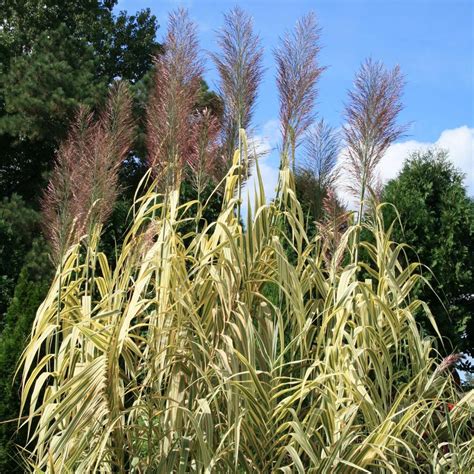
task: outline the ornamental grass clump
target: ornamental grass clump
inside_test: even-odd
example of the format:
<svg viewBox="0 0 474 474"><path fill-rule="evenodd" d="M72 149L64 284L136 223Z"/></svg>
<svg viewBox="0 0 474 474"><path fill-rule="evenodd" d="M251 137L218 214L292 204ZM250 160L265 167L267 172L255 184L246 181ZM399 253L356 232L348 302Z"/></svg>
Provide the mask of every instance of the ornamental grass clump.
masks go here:
<svg viewBox="0 0 474 474"><path fill-rule="evenodd" d="M30 471L51 473L292 472L304 473L471 472L473 465L472 421L474 392L462 393L448 369L456 357L440 362L436 349L438 341L422 336L415 320L422 313L435 324L427 304L417 299L414 290L424 282L421 264L406 262L404 245L391 240L393 226L383 222L382 204L368 206L369 211L356 222L340 210L331 182L325 201L326 214L313 238L307 235L305 216L296 196L293 168L297 146L311 119L320 69L315 60L320 48L314 43L302 59L309 69L304 73L279 49L283 145L276 199L267 203L257 158L254 197L249 199L244 223L241 219L241 184L249 164L245 130L238 130L237 147L223 183L218 185L223 204L215 222L201 220L212 199L181 202L182 165L197 171L214 145L218 130L205 116L197 117L190 108L198 62L181 63L189 69L176 84L157 76L157 88L148 112L150 169L137 191L130 226L113 261L100 250L100 224L92 227L64 250L48 295L38 310L30 340L22 358L22 414L30 437L24 455ZM194 30L182 11L172 21L168 42L195 50ZM297 25L296 36L288 36L289 46L300 44L307 30L316 43L320 34L311 15ZM234 13L228 20L228 29L242 25L258 63L258 45L246 19L241 25ZM371 184L365 166L378 160L376 151L359 162L368 190ZM156 70L175 67L173 50L169 47ZM206 123L200 132L182 136L189 120ZM187 110L176 110L170 100L175 93ZM381 151L387 142L384 138L366 149ZM250 121L253 100L242 107ZM300 94L303 104L284 103ZM359 159L353 140L354 164ZM360 193L361 206L367 194Z"/></svg>
<svg viewBox="0 0 474 474"><path fill-rule="evenodd" d="M171 190L166 200L151 187L135 202L133 222L114 266L98 248L98 238L71 246L36 317L31 340L23 358L23 406L30 432L31 467L50 472L468 472L473 454L470 425L474 392L460 394L447 371L439 370L432 341L421 336L415 321L416 312L430 312L424 304L410 295L422 278L419 264L404 264L403 245L392 242L384 227L379 206L364 226L372 242L351 238L357 227L348 227L331 256L336 264L325 265L321 238L307 239L287 159L280 172L279 205L267 204L257 166L258 187L244 229L235 216L237 173L231 168L227 179L222 210L216 222L184 236L179 231L203 204L194 201L179 205L179 188ZM340 263L343 255L354 253L354 244L363 247L368 260L358 262L368 278L357 280L358 266ZM56 336L61 342L56 356L52 350ZM84 246L95 258L83 260ZM240 166L238 151L232 168ZM288 258L287 246L297 258Z"/></svg>

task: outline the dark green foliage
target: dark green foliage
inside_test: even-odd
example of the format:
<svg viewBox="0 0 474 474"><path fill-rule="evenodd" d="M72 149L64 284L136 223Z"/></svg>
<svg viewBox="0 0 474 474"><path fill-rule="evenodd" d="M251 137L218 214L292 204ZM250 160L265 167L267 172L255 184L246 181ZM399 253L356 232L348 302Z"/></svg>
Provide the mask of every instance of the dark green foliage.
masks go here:
<svg viewBox="0 0 474 474"><path fill-rule="evenodd" d="M406 162L399 176L387 184L383 194L383 200L395 205L400 215L403 230L396 226L393 238L397 241L406 243L415 251L408 255L412 261L420 261L431 269L433 273L426 271L425 276L438 294L439 298L426 286L420 290L420 297L428 302L442 335L451 341L446 341L445 352L461 351L474 355L474 267L474 201L468 197L463 182L463 175L448 161L448 153L444 151L430 150L431 151L414 153ZM385 222L390 223L396 218L395 211L390 206L386 206ZM421 321L426 331L433 332L427 321Z"/></svg>
<svg viewBox="0 0 474 474"><path fill-rule="evenodd" d="M295 184L298 195L298 198L306 215L310 217L311 221L319 221L322 217L324 213L323 206L323 201L326 196L327 192L320 184L318 178L308 171L306 170L300 170L295 176Z"/></svg>
<svg viewBox="0 0 474 474"><path fill-rule="evenodd" d="M209 109L213 114L215 116L220 120L222 119L224 111L224 106L222 100L214 91L210 90L206 82L202 79L199 91L197 109L201 110L205 108Z"/></svg>
<svg viewBox="0 0 474 474"><path fill-rule="evenodd" d="M0 11L0 72L0 141L2 145L0 165L0 187L2 196L8 196L13 192L21 193L28 201L37 202L37 197L46 182L46 171L51 169L55 150L67 131L70 122L80 103L98 108L105 97L108 87L117 77L137 84L151 67L153 55L160 50L155 38L157 26L155 17L147 9L130 16L124 12L114 15L112 10L117 1L75 0L70 2L29 0L21 1L5 0Z"/></svg>
<svg viewBox="0 0 474 474"><path fill-rule="evenodd" d="M8 420L15 420L19 414L20 385L18 379L13 379L19 359L31 330L31 326L38 307L46 295L52 275L52 270L46 244L42 238L35 238L32 243L31 249L25 257L25 261L16 285L13 298L8 309L5 320L5 326L0 335L0 473L24 473L15 444L24 445L26 437L23 429L17 434L17 422L1 423Z"/></svg>
<svg viewBox="0 0 474 474"><path fill-rule="evenodd" d="M115 16L113 10L117 0L71 0L66 3L56 0L3 0L1 16L3 21L0 44L3 46L1 59L3 65L7 67L10 58L27 54L34 50L40 37L45 33L53 32L61 27L66 27L66 36L89 46L94 50L96 73L98 77L104 77L108 83L116 76L134 82L140 79L151 66L152 56L158 48L155 38L157 26L156 19L149 9L142 10L133 15L122 12ZM67 49L70 45L60 46Z"/></svg>
<svg viewBox="0 0 474 474"><path fill-rule="evenodd" d="M4 115L0 118L0 131L15 137L22 137L37 141L43 140L49 136L60 138L64 136L69 119L81 103L93 107L105 93L107 84L104 79L95 75L95 61L93 48L80 39L70 35L69 29L61 23L56 29L46 31L39 35L30 53L11 58L9 71L3 78L1 84L5 105Z"/></svg>
<svg viewBox="0 0 474 474"><path fill-rule="evenodd" d="M315 236L318 231L317 226L330 220L335 211L336 216L341 216L347 212L345 206L337 197L335 192L331 192L333 184L322 183L319 177L312 173L310 169L300 167L295 174L295 186L298 199L305 217L307 235L311 238Z"/></svg>
<svg viewBox="0 0 474 474"><path fill-rule="evenodd" d="M208 204L204 211L198 224L198 229L201 230L207 225L216 221L220 213L222 206L222 194L214 193L213 198L209 200ZM180 202L183 203L198 199L197 191L194 188L188 181L182 181L180 193ZM199 199L203 206L208 201L210 194L214 191L215 183L210 182L202 192ZM180 230L181 234L185 236L188 232L196 230L196 221L188 221Z"/></svg>
<svg viewBox="0 0 474 474"><path fill-rule="evenodd" d="M15 193L19 194L24 198L26 202L31 203L36 207L38 206L38 198L46 181L46 175L51 165L52 158L56 146L50 139L33 143L28 140L24 140L18 141L16 138L6 134L0 134L0 198L8 197Z"/></svg>
<svg viewBox="0 0 474 474"><path fill-rule="evenodd" d="M105 33L106 39L100 39L100 45L105 44L100 62L102 72L110 81L116 77L129 81L133 84L142 79L152 66L153 56L159 53L162 48L156 41L156 32L158 27L155 16L151 14L150 9L148 8L137 12L134 16L122 11L114 18L109 17L109 31Z"/></svg>
<svg viewBox="0 0 474 474"><path fill-rule="evenodd" d="M102 248L100 249L107 255L111 261L115 260L116 251L119 251L125 234L132 219L131 206L134 199L126 194L115 202L113 210L106 224L101 241Z"/></svg>
<svg viewBox="0 0 474 474"><path fill-rule="evenodd" d="M17 281L18 275L24 263L32 244L33 239L38 235L40 228L40 216L38 212L26 206L22 198L17 195L13 195L10 199L5 198L0 204L0 330L4 327L5 323L4 316L11 299Z"/></svg>
<svg viewBox="0 0 474 474"><path fill-rule="evenodd" d="M26 205L23 199L17 195L5 199L0 204L0 422L17 418L19 409L19 383L12 384L17 362L26 342L36 310L43 299L48 288L48 283L51 277L51 266L47 253L46 245L40 237L40 214ZM13 438L17 425L13 423L0 423L0 472L24 472L13 459L15 452Z"/></svg>

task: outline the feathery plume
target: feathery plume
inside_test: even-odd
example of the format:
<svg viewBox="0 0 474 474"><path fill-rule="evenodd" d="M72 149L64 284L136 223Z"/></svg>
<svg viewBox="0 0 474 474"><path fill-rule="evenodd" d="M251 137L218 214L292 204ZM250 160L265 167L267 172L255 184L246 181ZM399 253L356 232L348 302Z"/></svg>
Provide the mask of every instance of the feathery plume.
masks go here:
<svg viewBox="0 0 474 474"><path fill-rule="evenodd" d="M277 84L280 96L280 118L283 136L283 152L288 152L291 145L292 155L302 135L314 120L315 116L314 108L317 96L317 82L324 68L319 66L318 58L320 50L320 31L315 14L311 12L300 19L291 33L287 33L280 41L279 47L273 52L277 63ZM293 170L295 165L293 155Z"/></svg>
<svg viewBox="0 0 474 474"><path fill-rule="evenodd" d="M237 6L228 13L224 15L224 27L218 32L217 39L220 49L220 53L211 55L220 76L220 94L224 104L223 131L223 144L225 159L228 165L231 164L234 152L238 145L240 128L249 129L260 84L262 79L263 69L262 62L263 50L259 36L253 31L253 22L250 16Z"/></svg>
<svg viewBox="0 0 474 474"><path fill-rule="evenodd" d="M334 129L322 120L308 130L304 138L304 158L301 164L297 166L295 174L295 183L298 196L309 205L313 220L319 221L323 214L323 201L330 187L334 186L339 174L336 166L340 148L340 137Z"/></svg>
<svg viewBox="0 0 474 474"><path fill-rule="evenodd" d="M92 114L85 109L81 107L65 141L61 144L55 158L55 164L48 184L43 196L41 205L42 209L44 230L51 247L51 252L54 263L58 263L65 251L81 232L85 226L82 215L77 214L78 185L81 181L82 171L80 167L87 145L86 133L92 122Z"/></svg>
<svg viewBox="0 0 474 474"><path fill-rule="evenodd" d="M166 186L174 186L179 178L188 152L191 147L191 136L189 132L194 108L199 92L201 76L203 71L203 64L200 56L195 24L190 19L187 11L182 8L170 14L167 35L164 47L164 54L155 58L155 78L150 100L147 109L147 139L148 161L155 174L164 177Z"/></svg>
<svg viewBox="0 0 474 474"><path fill-rule="evenodd" d="M304 161L298 168L298 172L309 172L316 180L321 189L325 189L334 184L338 176L338 171L336 167L339 153L341 148L341 141L337 132L322 119L315 126L310 128L305 136L304 145Z"/></svg>
<svg viewBox="0 0 474 474"><path fill-rule="evenodd" d="M323 218L317 223L318 230L322 240L322 256L328 270L332 264L337 268L341 264L344 254L341 252L336 258L336 251L340 243L342 236L348 225L349 215L340 202L337 197L334 187L331 185L327 190L326 194L323 200Z"/></svg>
<svg viewBox="0 0 474 474"><path fill-rule="evenodd" d="M375 62L369 59L364 62L356 76L353 90L349 92L349 102L345 108L345 116L346 124L344 131L346 146L346 162L352 181L349 186L349 190L360 199L360 210L358 220L362 219L363 203L367 189L373 187L376 179L376 167L390 145L405 131L406 127L396 124L397 117L402 108L401 98L404 82L399 66L387 71L381 62Z"/></svg>
<svg viewBox="0 0 474 474"><path fill-rule="evenodd" d="M219 166L218 159L219 155L218 150L219 146L218 137L220 126L218 119L213 115L209 109L206 108L194 114L194 123L191 129L192 141L192 147L189 153L187 161L188 169L188 176L191 183L199 197L210 182L217 177Z"/></svg>
<svg viewBox="0 0 474 474"><path fill-rule="evenodd" d="M59 148L51 178L42 200L43 222L47 236L51 244L53 260L58 263L69 246L78 241L84 233L90 232L94 226L102 224L109 216L114 204L118 190L118 174L120 165L129 153L134 131L131 110L131 99L127 86L123 83L118 83L111 88L107 107L96 122L92 114L83 107L79 112L66 140Z"/></svg>
<svg viewBox="0 0 474 474"><path fill-rule="evenodd" d="M461 360L463 356L459 353L453 353L443 358L442 360L436 368L435 373L441 373L454 366L457 362Z"/></svg>
<svg viewBox="0 0 474 474"><path fill-rule="evenodd" d="M115 203L118 191L118 177L120 166L126 158L130 150L134 132L132 113L132 100L128 88L124 82L118 82L111 88L107 105L96 123L91 126L86 136L88 149L84 156L81 168L82 173L80 187L82 197L76 201L83 208L77 210L77 215L82 215L84 220L88 222L88 234L94 225L101 224L107 220Z"/></svg>

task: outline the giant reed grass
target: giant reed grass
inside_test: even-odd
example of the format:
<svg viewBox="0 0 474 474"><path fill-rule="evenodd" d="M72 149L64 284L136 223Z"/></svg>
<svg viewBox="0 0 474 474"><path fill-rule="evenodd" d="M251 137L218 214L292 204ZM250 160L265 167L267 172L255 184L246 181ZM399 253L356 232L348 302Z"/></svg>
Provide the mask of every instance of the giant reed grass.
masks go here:
<svg viewBox="0 0 474 474"><path fill-rule="evenodd" d="M132 222L114 262L100 251L100 225L89 227L86 236L64 247L51 289L37 313L29 343L22 357L22 409L29 432L27 467L36 472L106 473L119 472L299 472L330 473L469 472L473 466L472 419L474 392L462 393L446 369L450 361L439 364L435 340L421 336L415 320L421 312L433 321L428 307L414 296L413 289L424 282L420 264L408 264L404 257L405 245L391 241L392 227L383 222L381 205L372 207L372 213L353 226L347 216L340 217L332 191L326 201L328 219L314 238L308 238L292 172L298 140L313 121L317 80L322 69L317 64L319 32L313 15L304 18L277 53L284 144L276 199L268 204L258 166L253 204L249 202L245 227L240 221L240 192L243 170L249 164L244 130L237 131L240 144L225 177L222 210L214 222L194 226L209 203L197 200L179 204L183 162L194 170L204 165L216 131L205 124L199 133L187 134L189 123L208 119L193 115L192 104L201 67L193 25L183 11L172 15L165 55L157 63L155 90L148 112L150 182L144 179L131 210ZM354 168L371 171L388 141L397 131L393 116L385 116L384 100L379 123L390 127L369 148L378 151L363 162L354 154ZM227 28L242 26L258 64L258 45L246 19L240 24L235 16ZM397 114L398 89L388 85L389 110ZM354 127L354 153L359 142ZM192 136L203 143L189 143ZM251 110L252 100L243 109Z"/></svg>
<svg viewBox="0 0 474 474"><path fill-rule="evenodd" d="M31 468L49 472L424 472L468 472L474 455L469 424L472 415L473 393L460 394L446 371L437 370L435 342L420 335L414 316L419 312L430 314L427 307L410 294L422 278L417 264L405 264L402 245L391 241L378 208L372 219L363 224L374 239L359 243L368 259L359 263L369 278L357 281L355 264L341 264L341 256L353 252L355 227L348 227L331 257L335 263L326 266L320 238L307 239L295 194L292 174L287 165L280 170L280 205L267 204L257 166L257 188L244 231L235 214L238 170L229 169L222 210L216 222L183 237L179 229L197 214L200 202L179 203L178 187L169 192L168 200L158 197L152 185L133 205L134 219L114 267L99 250L96 238L85 242L96 258L84 262L82 242L70 248L35 319L31 340L23 357L23 406L30 429ZM57 356L52 351L52 342L58 334L61 340ZM88 280L94 278L94 293L86 292ZM54 372L48 369L52 357L58 359ZM239 167L239 152L235 153L233 168ZM281 234L281 219L290 232ZM296 257L288 258L288 245Z"/></svg>
<svg viewBox="0 0 474 474"><path fill-rule="evenodd" d="M147 141L148 163L155 175L161 177L160 184L172 188L181 179L180 175L184 167L191 148L196 145L191 141L194 134L192 129L201 125L194 115L203 71L203 62L200 52L196 29L196 25L191 20L187 11L183 9L179 9L169 14L169 24L164 46L164 53L155 58L155 69L154 80L147 108Z"/></svg>

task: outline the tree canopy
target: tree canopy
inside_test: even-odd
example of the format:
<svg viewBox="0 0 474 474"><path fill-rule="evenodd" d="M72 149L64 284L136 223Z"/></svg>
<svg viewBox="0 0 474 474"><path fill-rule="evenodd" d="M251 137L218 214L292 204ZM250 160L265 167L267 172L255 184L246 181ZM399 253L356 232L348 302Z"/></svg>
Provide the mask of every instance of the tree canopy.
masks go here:
<svg viewBox="0 0 474 474"><path fill-rule="evenodd" d="M383 192L383 201L393 203L398 211L402 225L395 228L394 240L407 243L414 251L409 254L412 261L421 261L433 272L425 271L425 277L436 290L437 295L427 285L420 289L423 300L427 301L443 336L450 339L451 343L446 341L445 351L459 350L474 355L474 274L472 264L474 260L474 200L467 195L463 174L457 170L449 160L447 151L431 149L425 152L415 152L408 159L398 177L388 183ZM387 206L386 211L391 217L386 222L391 222L395 217L395 210ZM425 328L430 331L430 324L425 324Z"/></svg>
<svg viewBox="0 0 474 474"><path fill-rule="evenodd" d="M63 139L72 117L80 104L95 108L101 105L111 82L118 78L134 83L139 82L151 67L153 55L157 53L160 47L156 40L157 21L148 8L133 15L122 12L116 14L112 11L117 1L79 0L69 2L66 9L63 2L55 0L28 0L24 1L6 0L0 15L1 28L0 33L0 139L2 146L2 158L0 170L0 187L5 196L17 191L32 200L44 181L39 177L51 168L54 152L59 141Z"/></svg>

